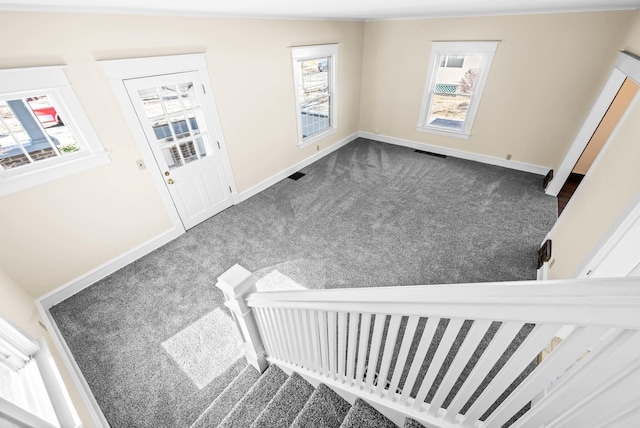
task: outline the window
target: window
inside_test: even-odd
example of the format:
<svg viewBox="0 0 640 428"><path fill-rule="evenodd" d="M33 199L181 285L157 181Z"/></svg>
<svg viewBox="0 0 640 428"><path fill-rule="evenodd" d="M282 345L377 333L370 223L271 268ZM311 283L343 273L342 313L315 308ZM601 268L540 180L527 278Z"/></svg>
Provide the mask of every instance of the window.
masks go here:
<svg viewBox="0 0 640 428"><path fill-rule="evenodd" d="M336 92L336 77L338 49L338 44L297 47L292 48L292 56L295 91L296 110L298 130L298 147L303 147L337 131Z"/></svg>
<svg viewBox="0 0 640 428"><path fill-rule="evenodd" d="M70 427L80 426L80 421L71 404L70 399L44 340L35 341L31 339L2 318L0 318L0 420L4 420L3 415L11 420L23 423L27 426Z"/></svg>
<svg viewBox="0 0 640 428"><path fill-rule="evenodd" d="M441 57L440 63L440 67L455 68L459 68L463 67L465 56L451 55L445 55Z"/></svg>
<svg viewBox="0 0 640 428"><path fill-rule="evenodd" d="M433 42L428 74L418 126L417 130L468 139L481 95L494 54L497 47L498 42Z"/></svg>
<svg viewBox="0 0 640 428"><path fill-rule="evenodd" d="M96 166L108 163L109 159L99 141L67 80L62 67L39 67L37 68L0 70L0 189L0 196L21 190Z"/></svg>

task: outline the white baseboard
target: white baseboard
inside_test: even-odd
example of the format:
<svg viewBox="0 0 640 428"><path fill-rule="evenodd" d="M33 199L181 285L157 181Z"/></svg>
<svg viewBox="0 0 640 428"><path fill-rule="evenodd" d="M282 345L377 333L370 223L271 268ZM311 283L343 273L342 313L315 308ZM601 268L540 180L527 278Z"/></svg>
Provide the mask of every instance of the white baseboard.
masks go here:
<svg viewBox="0 0 640 428"><path fill-rule="evenodd" d="M46 310L59 303L107 276L169 242L184 233L183 229L173 228L134 248L110 260L48 293L36 299L36 303L41 306Z"/></svg>
<svg viewBox="0 0 640 428"><path fill-rule="evenodd" d="M101 410L63 337L48 309L107 276L176 238L184 233L183 229L174 228L162 234L105 263L73 280L40 297L35 300L36 305L54 343L58 349L62 360L91 419L93 426L108 428L109 425Z"/></svg>
<svg viewBox="0 0 640 428"><path fill-rule="evenodd" d="M89 386L72 354L48 309L45 309L39 301L36 301L36 306L55 345L66 369L69 374L77 392L80 397L91 420L91 426L98 428L109 428L110 426L98 404ZM80 428L85 427L82 424Z"/></svg>
<svg viewBox="0 0 640 428"><path fill-rule="evenodd" d="M294 173L344 146L359 137L360 132L356 132L332 145L293 165L244 191L239 194L240 203L241 202L257 194L289 176Z"/></svg>
<svg viewBox="0 0 640 428"><path fill-rule="evenodd" d="M420 150L429 151L435 153L488 164L540 175L546 175L550 168L531 164L508 160L493 157L439 146L431 145L426 143L408 140L383 135L360 131L358 136L360 137L376 141Z"/></svg>

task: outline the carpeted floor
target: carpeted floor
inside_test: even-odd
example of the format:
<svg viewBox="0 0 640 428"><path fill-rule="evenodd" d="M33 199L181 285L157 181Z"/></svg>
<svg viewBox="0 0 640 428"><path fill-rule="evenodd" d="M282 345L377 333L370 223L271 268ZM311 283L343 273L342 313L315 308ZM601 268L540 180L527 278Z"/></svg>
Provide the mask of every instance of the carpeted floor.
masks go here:
<svg viewBox="0 0 640 428"><path fill-rule="evenodd" d="M184 235L52 308L51 313L112 427L190 426L241 370L242 363L234 363L238 350L228 342L227 328L216 328L217 322L229 316L223 306L223 296L214 286L217 277L237 262L263 278L276 271L306 288L321 288L498 281L535 279L536 249L556 219L557 201L542 192L540 176L449 157L445 159L417 153L410 149L359 139L304 169L306 176L296 181L288 179L200 224Z"/></svg>

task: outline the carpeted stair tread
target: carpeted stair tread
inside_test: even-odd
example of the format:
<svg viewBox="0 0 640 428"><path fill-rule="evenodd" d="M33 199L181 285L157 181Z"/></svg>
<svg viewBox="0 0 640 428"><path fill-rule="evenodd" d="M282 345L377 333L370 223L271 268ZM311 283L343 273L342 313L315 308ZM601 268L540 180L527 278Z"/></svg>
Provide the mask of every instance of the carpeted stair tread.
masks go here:
<svg viewBox="0 0 640 428"><path fill-rule="evenodd" d="M224 391L240 374L246 368L247 363L244 357L240 358L218 376L216 377L215 382L211 382L202 390L193 391L190 395L187 400L180 404L174 412L175 420L180 422L176 423L176 428L189 428L205 411L211 407L213 401L221 395Z"/></svg>
<svg viewBox="0 0 640 428"><path fill-rule="evenodd" d="M198 418L191 426L191 428L197 428L214 427L218 425L253 386L260 377L260 373L252 366L246 365L242 371L224 390Z"/></svg>
<svg viewBox="0 0 640 428"><path fill-rule="evenodd" d="M340 427L343 428L397 428L397 425L392 422L387 418L363 400L357 397L354 404L349 411Z"/></svg>
<svg viewBox="0 0 640 428"><path fill-rule="evenodd" d="M411 418L407 417L403 425L403 428L426 428L422 424Z"/></svg>
<svg viewBox="0 0 640 428"><path fill-rule="evenodd" d="M287 375L275 365L271 365L237 404L232 409L218 426L220 428L230 428L249 427L257 418L287 379Z"/></svg>
<svg viewBox="0 0 640 428"><path fill-rule="evenodd" d="M274 428L279 427L286 428L291 425L314 391L314 387L300 376L296 373L293 373L282 386L257 419L252 423L251 428Z"/></svg>
<svg viewBox="0 0 640 428"><path fill-rule="evenodd" d="M343 421L350 408L349 403L324 384L320 384L313 393L299 414L291 425L291 428L305 428L309 427L338 428Z"/></svg>

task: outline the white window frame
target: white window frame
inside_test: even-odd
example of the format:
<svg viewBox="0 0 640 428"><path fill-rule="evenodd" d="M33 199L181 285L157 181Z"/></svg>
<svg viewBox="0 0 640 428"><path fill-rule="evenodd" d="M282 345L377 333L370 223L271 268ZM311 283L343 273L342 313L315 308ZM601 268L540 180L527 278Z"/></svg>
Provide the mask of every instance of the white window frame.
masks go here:
<svg viewBox="0 0 640 428"><path fill-rule="evenodd" d="M299 149L305 147L336 132L338 128L338 113L337 108L338 86L337 81L338 59L338 44L326 44L320 45L291 47L291 53L293 72L294 93L296 109L297 133L297 141ZM314 59L324 58L330 57L328 74L329 76L329 94L330 100L329 127L324 130L303 138L303 131L301 115L301 105L298 94L297 82L301 80L300 69L297 65L299 61Z"/></svg>
<svg viewBox="0 0 640 428"><path fill-rule="evenodd" d="M12 371L13 385L14 397L20 401L20 407L0 396L0 421L6 419L16 421L27 426L32 426L42 428L55 428L59 427L80 428L82 424L74 408L46 342L42 337L37 342L7 321L0 317L0 358L6 360L2 364ZM40 418L44 416L47 420Z"/></svg>
<svg viewBox="0 0 640 428"><path fill-rule="evenodd" d="M65 66L49 66L28 68L0 70L0 95L3 99L20 98L31 96L50 94L56 101L56 107L64 121L66 126L70 128L82 150L75 153L39 161L32 164L5 170L0 169L0 196L7 195L109 163L110 159L85 113L68 80L64 71Z"/></svg>
<svg viewBox="0 0 640 428"><path fill-rule="evenodd" d="M417 128L418 131L465 139L469 138L490 68L499 42L495 41L484 41L480 42L432 42L429 65ZM430 125L427 122L438 74L440 64L442 56L466 56L469 55L483 56L473 92L462 131Z"/></svg>

